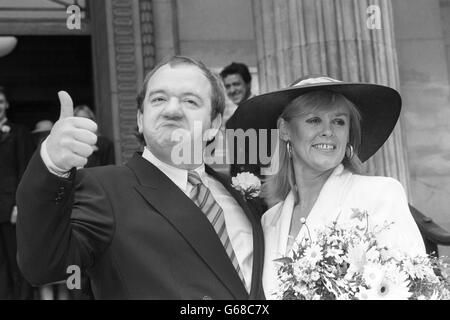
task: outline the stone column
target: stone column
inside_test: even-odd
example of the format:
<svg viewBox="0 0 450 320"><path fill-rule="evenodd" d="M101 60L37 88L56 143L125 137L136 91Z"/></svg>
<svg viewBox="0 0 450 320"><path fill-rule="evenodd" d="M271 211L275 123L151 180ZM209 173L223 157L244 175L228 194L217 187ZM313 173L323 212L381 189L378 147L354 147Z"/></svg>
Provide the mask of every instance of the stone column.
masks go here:
<svg viewBox="0 0 450 320"><path fill-rule="evenodd" d="M391 2L386 0L252 0L256 36L259 79L261 93L285 87L298 78L307 74L325 74L344 81L366 82L377 83L399 89L399 81ZM375 175L390 176L400 180L407 190L409 186L409 175L401 127L401 118L393 133L385 144L367 163L368 172Z"/></svg>
<svg viewBox="0 0 450 320"><path fill-rule="evenodd" d="M114 140L116 151L116 159L118 163L128 160L140 146L134 135L137 126L136 117L137 108L136 97L144 78L146 72L154 66L155 60L154 48L152 0L113 0L111 1L90 1L92 16L92 23L94 83L97 107L99 111L99 121L106 134Z"/></svg>
<svg viewBox="0 0 450 320"><path fill-rule="evenodd" d="M159 61L164 58L170 56L175 55L180 53L179 42L179 31L177 9L177 0L152 0L152 3L154 15L153 19L155 34L155 40L154 44L156 61Z"/></svg>

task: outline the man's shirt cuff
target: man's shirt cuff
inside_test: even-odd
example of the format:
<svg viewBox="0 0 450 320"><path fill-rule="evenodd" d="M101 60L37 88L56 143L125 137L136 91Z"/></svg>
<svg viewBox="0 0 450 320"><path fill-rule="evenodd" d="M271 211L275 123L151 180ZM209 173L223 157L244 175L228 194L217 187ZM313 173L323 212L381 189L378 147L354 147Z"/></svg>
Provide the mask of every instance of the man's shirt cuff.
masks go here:
<svg viewBox="0 0 450 320"><path fill-rule="evenodd" d="M45 165L50 172L58 177L67 178L70 176L70 171L65 171L56 166L50 158L47 148L47 137L43 142L41 146L40 153L40 155Z"/></svg>

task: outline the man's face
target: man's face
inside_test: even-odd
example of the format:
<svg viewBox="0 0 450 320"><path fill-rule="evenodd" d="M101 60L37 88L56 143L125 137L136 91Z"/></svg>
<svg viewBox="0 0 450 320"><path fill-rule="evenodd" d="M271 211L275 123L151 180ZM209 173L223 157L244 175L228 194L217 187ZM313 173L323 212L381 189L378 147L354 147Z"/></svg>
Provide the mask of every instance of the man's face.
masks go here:
<svg viewBox="0 0 450 320"><path fill-rule="evenodd" d="M223 78L224 85L226 89L228 97L237 105L246 100L250 95L250 84L246 84L240 74L232 74Z"/></svg>
<svg viewBox="0 0 450 320"><path fill-rule="evenodd" d="M220 128L220 115L213 120L211 118L212 109L211 102L211 86L207 78L197 66L182 64L172 67L167 64L158 69L148 82L146 95L143 102L143 112L138 111L137 117L139 132L143 133L147 146L160 159L168 163L172 163L171 154L172 149L178 142L173 139L174 131L190 133L192 139L197 141L201 140L205 131L211 128ZM194 126L198 129L200 125L201 130L194 130Z"/></svg>
<svg viewBox="0 0 450 320"><path fill-rule="evenodd" d="M8 107L8 103L4 94L2 93L0 93L0 121L4 120L4 119L6 116L6 110Z"/></svg>

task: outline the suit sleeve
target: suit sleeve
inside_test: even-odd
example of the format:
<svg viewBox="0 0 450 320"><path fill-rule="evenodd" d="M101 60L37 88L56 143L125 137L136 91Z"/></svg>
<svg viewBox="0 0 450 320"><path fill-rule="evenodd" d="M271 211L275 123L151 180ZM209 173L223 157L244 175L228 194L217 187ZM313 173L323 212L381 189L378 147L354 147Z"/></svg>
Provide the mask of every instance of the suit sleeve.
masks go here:
<svg viewBox="0 0 450 320"><path fill-rule="evenodd" d="M412 256L425 254L425 248L423 240L417 225L409 209L406 193L400 182L391 178L387 178L380 188L380 192L374 209L375 219L374 223L381 227L385 221L393 224L386 230L381 232L379 236L379 243L393 249Z"/></svg>
<svg viewBox="0 0 450 320"><path fill-rule="evenodd" d="M72 265L78 266L82 269L91 268L95 263L96 259L105 251L112 239L114 224L112 209L101 184L93 173L83 170L77 172L73 170L71 177L67 179L58 177L50 173L43 163L38 150L32 158L28 167L23 176L17 192L17 204L19 213L17 223L18 263L24 275L31 284L38 285L62 280L68 277L67 268Z"/></svg>

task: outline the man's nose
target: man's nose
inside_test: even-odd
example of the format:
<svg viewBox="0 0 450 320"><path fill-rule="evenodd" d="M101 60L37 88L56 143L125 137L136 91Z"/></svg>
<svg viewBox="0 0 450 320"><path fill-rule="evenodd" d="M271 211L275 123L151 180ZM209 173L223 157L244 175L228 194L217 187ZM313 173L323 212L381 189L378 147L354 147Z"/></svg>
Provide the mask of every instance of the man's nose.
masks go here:
<svg viewBox="0 0 450 320"><path fill-rule="evenodd" d="M166 115L180 115L181 113L181 105L179 99L175 97L171 97L163 110L163 114Z"/></svg>

